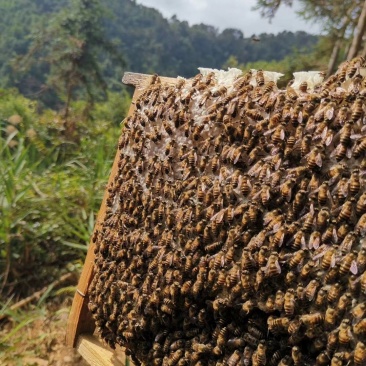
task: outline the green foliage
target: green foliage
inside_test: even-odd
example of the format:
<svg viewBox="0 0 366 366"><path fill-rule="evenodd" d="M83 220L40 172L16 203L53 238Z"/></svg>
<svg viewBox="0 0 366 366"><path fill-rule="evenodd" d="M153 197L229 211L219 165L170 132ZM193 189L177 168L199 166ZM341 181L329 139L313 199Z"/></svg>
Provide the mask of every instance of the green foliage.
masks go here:
<svg viewBox="0 0 366 366"><path fill-rule="evenodd" d="M28 66L43 60L49 72L46 84L65 100L64 116L65 122L65 136L70 140L74 138L76 126L75 121L69 118L69 109L71 101L81 94L87 101L84 114L88 113L95 100L106 94L107 85L102 74L98 59L102 52L112 54L117 62L123 65L123 60L111 43L106 40L102 25L102 19L103 11L99 0L72 0L67 8L63 9L56 14L45 28L37 29L27 54L19 59L18 65Z"/></svg>
<svg viewBox="0 0 366 366"><path fill-rule="evenodd" d="M0 103L0 119L2 124L0 142L0 262L1 282L4 296L14 291L26 294L34 288L59 275L59 270L70 261L78 261L85 253L94 224L94 217L99 208L105 183L108 175L120 130L114 123L103 120L94 121L82 119L78 113L78 108L72 108L72 118L83 121L78 126L81 136L79 144L70 144L60 138L62 127L60 115L48 110L39 116L36 104L13 92L3 92L4 96Z"/></svg>
<svg viewBox="0 0 366 366"><path fill-rule="evenodd" d="M101 2L94 0L90 2L83 0L36 0L32 2L21 0L14 3L7 0L0 0L0 12L6 21L0 25L1 34L0 43L0 87L16 87L25 95L41 101L45 105L54 109L60 109L67 99L67 87L72 79L77 85L71 93L78 98L88 96L94 99L103 96L104 86L108 84L108 91L121 92L121 76L126 67L122 65L114 50L123 55L130 71L146 73L158 73L162 75L191 77L196 74L199 66L220 68L231 55L237 58L240 64L262 60L280 60L291 53L294 47L310 47L316 43L317 37L301 32L283 32L277 35L269 34L260 34L260 42L253 42L250 35L245 36L239 29L226 29L220 32L214 27L203 24L190 26L186 21L179 21L176 17L166 20L157 10L145 7L132 0L108 0ZM19 63L20 58L26 54L30 57ZM104 34L103 42L97 41ZM69 62L74 57L76 62ZM107 51L102 50L104 44Z"/></svg>
<svg viewBox="0 0 366 366"><path fill-rule="evenodd" d="M128 109L131 103L131 98L128 92L124 88L121 93L112 92L108 92L108 98L106 102L99 102L95 104L92 114L92 118L98 121L108 121L112 123L116 126L120 124L128 112Z"/></svg>

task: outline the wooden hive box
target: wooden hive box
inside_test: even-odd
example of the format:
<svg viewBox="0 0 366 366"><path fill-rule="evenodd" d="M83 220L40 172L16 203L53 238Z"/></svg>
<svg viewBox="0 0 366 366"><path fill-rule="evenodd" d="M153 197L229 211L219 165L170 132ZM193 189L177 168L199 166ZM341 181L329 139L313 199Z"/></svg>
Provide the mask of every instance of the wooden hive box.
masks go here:
<svg viewBox="0 0 366 366"><path fill-rule="evenodd" d="M277 75L256 69L245 74L231 70L227 73L203 69L199 75L188 81L131 74L125 74L124 83L134 85L136 89L112 171L71 313L68 330L68 344L74 346L94 365L129 363L103 346L98 353L91 312L103 339L112 346L124 344L142 365L238 365L244 363L261 365L366 364L366 183L366 80L361 72L366 63L362 57L342 65L335 75L323 82L319 72L304 73L284 90L276 86ZM164 83L173 87L161 88Z"/></svg>
<svg viewBox="0 0 366 366"><path fill-rule="evenodd" d="M89 246L87 254L81 275L73 301L68 321L66 333L66 344L77 349L82 356L90 365L97 366L119 365L124 366L133 366L133 364L125 354L123 349L112 350L102 342L94 332L95 328L94 321L88 307L89 298L88 295L88 288L93 278L94 255L95 246L92 241ZM136 100L150 82L153 76L145 74L126 72L122 80L125 85L132 85L135 89L127 118L134 113ZM106 191L98 214L94 231L97 230L105 215L107 193ZM111 171L109 179L109 184L114 178L117 171L117 165L118 159L116 155ZM177 79L165 77L161 77L161 82L171 85L175 84Z"/></svg>

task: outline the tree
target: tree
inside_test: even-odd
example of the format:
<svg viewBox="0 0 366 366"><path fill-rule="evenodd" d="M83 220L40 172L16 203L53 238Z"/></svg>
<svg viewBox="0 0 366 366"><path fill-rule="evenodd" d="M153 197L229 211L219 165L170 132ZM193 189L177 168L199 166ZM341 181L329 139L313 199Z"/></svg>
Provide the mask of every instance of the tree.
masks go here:
<svg viewBox="0 0 366 366"><path fill-rule="evenodd" d="M322 25L322 31L333 45L333 49L330 56L328 67L328 75L333 71L339 58L340 53L343 48L343 53L342 58L350 59L356 56L361 50L361 45L366 29L366 0L335 0L331 1L321 0L298 0L297 2L300 6L299 15L308 21L317 22ZM257 4L255 8L260 11L262 15L271 19L275 16L276 12L281 4L288 6L293 6L294 0L257 0Z"/></svg>
<svg viewBox="0 0 366 366"><path fill-rule="evenodd" d="M75 121L69 117L70 103L77 96L82 94L86 97L87 105L84 112L87 114L97 98L104 95L106 91L106 84L100 68L100 62L103 58L103 51L115 57L121 65L125 62L112 43L105 38L103 27L103 8L98 0L71 0L69 6L64 8L50 20L49 25L33 34L33 41L27 54L21 59L21 63L28 64L38 62L38 58L49 66L50 71L47 83L48 87L54 88L64 99L64 112L65 134L66 138L72 139L75 133L76 127Z"/></svg>

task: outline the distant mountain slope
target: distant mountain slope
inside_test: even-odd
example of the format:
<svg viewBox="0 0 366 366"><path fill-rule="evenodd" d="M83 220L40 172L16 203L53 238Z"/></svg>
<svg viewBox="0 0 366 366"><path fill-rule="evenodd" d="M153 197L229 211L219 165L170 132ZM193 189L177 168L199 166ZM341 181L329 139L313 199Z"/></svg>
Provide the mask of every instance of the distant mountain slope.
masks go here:
<svg viewBox="0 0 366 366"><path fill-rule="evenodd" d="M106 10L105 29L108 39L116 41L128 64L127 69L134 72L155 73L170 76L180 75L188 77L196 74L199 66L219 68L227 61L230 56L235 56L239 63L243 63L260 60L279 60L288 55L295 49L310 48L317 42L318 37L302 32L282 32L277 35L269 34L259 34L260 42L253 42L250 34L247 39L238 29L226 29L220 33L215 27L203 24L189 26L186 21L180 21L175 17L166 20L159 11L137 4L135 0L105 0L101 2ZM30 35L33 30L51 21L53 14L68 4L68 0L0 0L0 12L2 20L0 24L0 87L17 86L25 94L35 94L46 81L48 71L46 67L33 68L31 74L14 74L10 66L11 60L27 52L30 42ZM100 55L105 75L114 87L120 83L122 70L104 55Z"/></svg>
<svg viewBox="0 0 366 366"><path fill-rule="evenodd" d="M226 29L220 33L216 28L204 24L189 26L186 21L180 21L175 17L167 20L157 10L140 5L133 0L107 0L103 3L115 16L107 23L107 30L109 37L116 37L122 41L122 48L129 62L131 70L142 72L157 72L172 76L176 75L191 76L197 72L197 66L220 68L231 55L235 56L240 63L262 60L280 60L297 48L310 48L317 42L318 37L302 32L282 32L277 35L269 34L259 34L260 42L253 42L250 34L247 39L239 29Z"/></svg>

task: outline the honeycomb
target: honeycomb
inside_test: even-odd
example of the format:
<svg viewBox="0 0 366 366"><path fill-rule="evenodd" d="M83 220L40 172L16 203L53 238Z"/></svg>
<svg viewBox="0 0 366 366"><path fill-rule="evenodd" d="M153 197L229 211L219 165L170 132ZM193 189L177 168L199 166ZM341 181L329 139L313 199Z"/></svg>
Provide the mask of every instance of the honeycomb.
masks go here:
<svg viewBox="0 0 366 366"><path fill-rule="evenodd" d="M191 79L179 79L174 86L165 85L156 74L136 102L134 113L126 119L119 145L118 171L108 189L107 210L102 226L92 235L95 246L95 275L89 289L90 307L100 336L112 347L123 345L137 365L246 365L366 365L366 192L364 183L366 171L366 127L365 110L366 80L361 73L366 61L361 57L343 63L335 74L317 84L305 79L279 90L274 79L261 70L247 72L228 82L214 72L203 72Z"/></svg>

